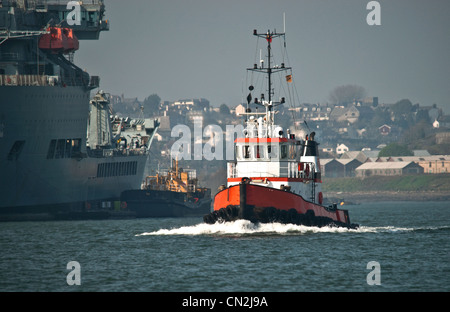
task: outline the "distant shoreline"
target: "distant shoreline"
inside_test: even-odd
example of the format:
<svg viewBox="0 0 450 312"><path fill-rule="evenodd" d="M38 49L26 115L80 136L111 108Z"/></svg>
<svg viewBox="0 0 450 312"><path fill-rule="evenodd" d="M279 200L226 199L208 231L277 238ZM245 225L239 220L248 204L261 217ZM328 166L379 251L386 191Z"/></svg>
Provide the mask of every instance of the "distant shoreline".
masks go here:
<svg viewBox="0 0 450 312"><path fill-rule="evenodd" d="M343 201L356 204L366 202L391 201L450 201L450 192L434 191L429 192L407 191L358 191L356 192L324 192L324 199L326 203L341 202Z"/></svg>

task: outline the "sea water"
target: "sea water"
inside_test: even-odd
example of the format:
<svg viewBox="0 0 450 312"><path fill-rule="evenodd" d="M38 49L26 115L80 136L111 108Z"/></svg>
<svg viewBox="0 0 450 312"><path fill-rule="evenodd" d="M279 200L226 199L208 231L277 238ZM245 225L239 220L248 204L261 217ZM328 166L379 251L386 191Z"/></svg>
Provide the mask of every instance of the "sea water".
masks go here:
<svg viewBox="0 0 450 312"><path fill-rule="evenodd" d="M360 224L358 229L301 226L277 223L256 225L242 220L228 223L206 224L199 218L179 218L84 221L8 222L0 223L0 291L39 292L43 291L140 292L262 292L345 291L450 291L450 202L380 202L343 206L348 210L352 222Z"/></svg>

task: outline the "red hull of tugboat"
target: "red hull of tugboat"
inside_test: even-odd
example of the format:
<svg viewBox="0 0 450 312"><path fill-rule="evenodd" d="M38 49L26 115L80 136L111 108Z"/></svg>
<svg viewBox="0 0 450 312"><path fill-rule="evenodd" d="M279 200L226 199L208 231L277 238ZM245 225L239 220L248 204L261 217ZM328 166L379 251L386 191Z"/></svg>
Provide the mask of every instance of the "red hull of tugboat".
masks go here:
<svg viewBox="0 0 450 312"><path fill-rule="evenodd" d="M233 221L239 219L245 219L255 222L263 222L261 223L273 222L290 223L314 226L323 226L328 225L341 226L351 228L355 228L358 226L350 223L348 211L324 206L307 201L300 195L287 191L251 184L244 180L242 183L227 188L217 193L214 199L214 211L209 215L205 216L204 221L208 223L213 223L217 221Z"/></svg>

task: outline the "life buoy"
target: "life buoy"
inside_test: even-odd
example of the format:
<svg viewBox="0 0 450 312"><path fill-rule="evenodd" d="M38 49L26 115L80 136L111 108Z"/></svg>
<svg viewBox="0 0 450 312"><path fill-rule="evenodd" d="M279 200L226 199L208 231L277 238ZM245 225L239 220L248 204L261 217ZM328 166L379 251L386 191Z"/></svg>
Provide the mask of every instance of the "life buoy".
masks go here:
<svg viewBox="0 0 450 312"><path fill-rule="evenodd" d="M127 203L123 201L122 203L121 201L121 207L122 209L126 209L127 207Z"/></svg>
<svg viewBox="0 0 450 312"><path fill-rule="evenodd" d="M318 197L319 204L322 204L323 202L323 196L322 192L319 192Z"/></svg>

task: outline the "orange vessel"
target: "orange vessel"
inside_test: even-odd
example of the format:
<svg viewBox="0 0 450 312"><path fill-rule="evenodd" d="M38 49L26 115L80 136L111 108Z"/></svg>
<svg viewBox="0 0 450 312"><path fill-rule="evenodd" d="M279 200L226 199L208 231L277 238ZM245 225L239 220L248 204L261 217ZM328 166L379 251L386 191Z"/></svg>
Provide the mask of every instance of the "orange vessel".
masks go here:
<svg viewBox="0 0 450 312"><path fill-rule="evenodd" d="M244 125L243 137L238 137L235 141L236 160L227 164L227 187L223 186L215 196L213 212L204 216L204 221L211 224L220 221L231 221L242 219L263 223L274 222L289 223L312 226L340 226L350 228L355 228L359 226L351 223L347 210L338 209L336 205L324 206L321 188L321 179L318 144L315 140L315 132L310 132L302 138L297 137L275 124L275 107L284 103L284 98L279 102L272 101L273 91L271 81L271 75L275 72L292 69L283 65L271 68L271 43L273 38L284 36L284 33L269 32L259 35L255 29L254 35L266 39L268 46L267 67L255 65L248 70L268 74L268 101L262 93L260 100L256 99L251 104L253 86L249 87L250 93L247 98L247 110L243 114L246 118ZM265 112L253 112L248 108L252 104L264 107ZM286 82L292 81L292 75L286 75Z"/></svg>

